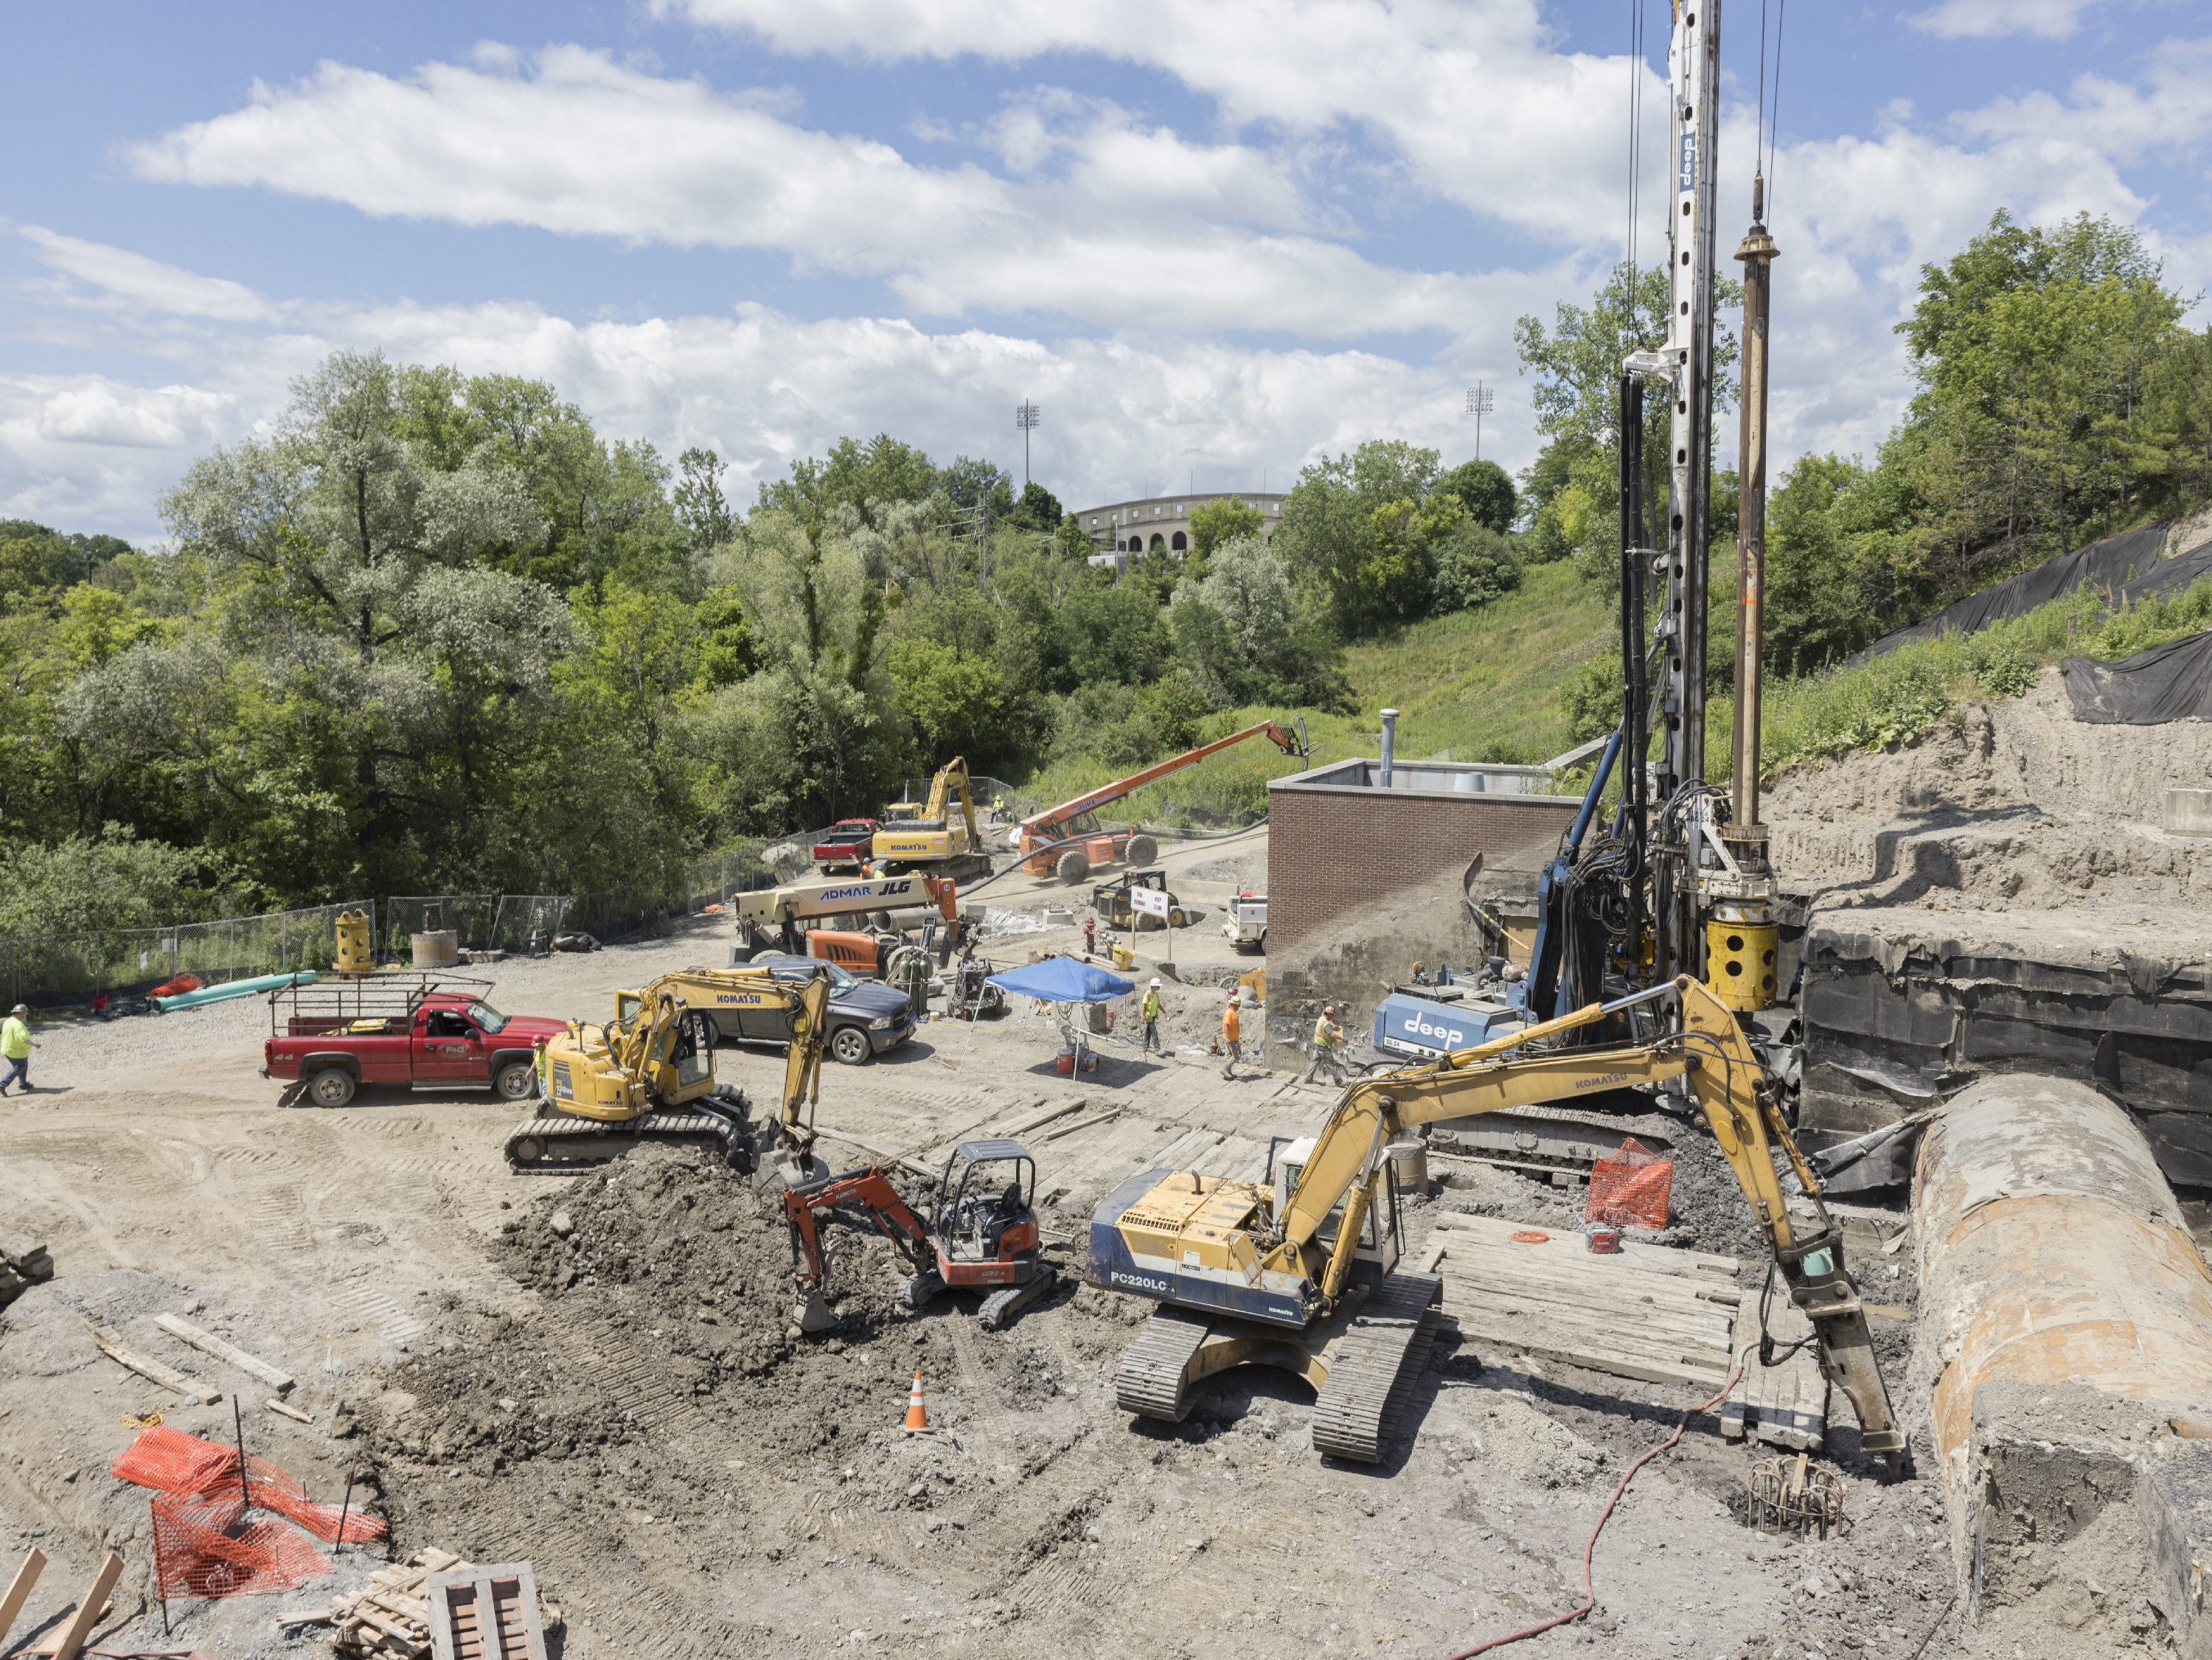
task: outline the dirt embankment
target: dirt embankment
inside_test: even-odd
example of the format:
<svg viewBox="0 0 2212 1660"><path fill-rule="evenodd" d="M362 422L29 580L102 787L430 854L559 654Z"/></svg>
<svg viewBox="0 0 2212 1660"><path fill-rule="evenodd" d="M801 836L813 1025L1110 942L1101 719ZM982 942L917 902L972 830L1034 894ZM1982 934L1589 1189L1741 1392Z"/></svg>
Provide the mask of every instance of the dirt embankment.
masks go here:
<svg viewBox="0 0 2212 1660"><path fill-rule="evenodd" d="M2075 723L2055 669L2023 698L1966 708L1960 718L1907 746L1790 768L1774 780L1761 812L1774 831L1774 861L1793 891L1818 894L1825 905L1890 906L1933 900L1966 910L2054 909L2118 904L2147 910L2212 905L2212 847L2199 839L2167 834L2160 826L2166 789L2212 785L2212 723L2180 722L2149 728Z"/></svg>

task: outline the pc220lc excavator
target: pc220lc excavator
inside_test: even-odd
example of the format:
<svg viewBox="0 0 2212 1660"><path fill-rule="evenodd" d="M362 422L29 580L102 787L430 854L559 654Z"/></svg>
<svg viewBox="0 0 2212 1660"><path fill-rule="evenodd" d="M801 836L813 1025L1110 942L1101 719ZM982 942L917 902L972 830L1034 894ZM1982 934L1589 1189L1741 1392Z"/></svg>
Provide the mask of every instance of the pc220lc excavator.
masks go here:
<svg viewBox="0 0 2212 1660"><path fill-rule="evenodd" d="M1277 1165L1272 1186L1156 1169L1133 1178L1106 1198L1091 1221L1087 1277L1095 1284L1159 1302L1118 1370L1116 1396L1125 1411L1177 1422L1188 1413L1194 1382L1241 1363L1268 1364L1302 1374L1317 1390L1314 1438L1319 1451L1370 1463L1382 1452L1387 1405L1399 1382L1425 1365L1443 1287L1439 1278L1396 1271L1400 1235L1385 1146L1401 1133L1425 1124L1614 1087L1684 1077L1756 1215L1795 1303L1812 1319L1826 1372L1849 1395L1862 1427L1861 1446L1899 1469L1906 1448L1875 1360L1861 1300L1844 1264L1841 1235L1820 1203L1818 1183L1789 1134L1776 1092L1732 1013L1704 983L1685 977L1427 1063L1363 1078L1348 1088L1300 1161ZM1671 997L1680 1020L1650 1040L1614 1045L1530 1050L1547 1039ZM1769 1152L1778 1144L1820 1216L1818 1229L1802 1235L1794 1226Z"/></svg>
<svg viewBox="0 0 2212 1660"><path fill-rule="evenodd" d="M511 1169L556 1169L620 1153L641 1136L707 1143L720 1148L733 1169L751 1176L759 1169L761 1151L745 1094L715 1081L713 1055L717 1029L706 1005L714 996L743 997L781 1009L790 1030L782 1101L774 1136L775 1171L785 1182L806 1180L818 1171L811 1150L831 986L826 968L799 985L762 970L694 968L658 978L641 989L618 992L617 1018L603 1026L575 1021L546 1042L540 1054L536 1112L507 1136L504 1154Z"/></svg>

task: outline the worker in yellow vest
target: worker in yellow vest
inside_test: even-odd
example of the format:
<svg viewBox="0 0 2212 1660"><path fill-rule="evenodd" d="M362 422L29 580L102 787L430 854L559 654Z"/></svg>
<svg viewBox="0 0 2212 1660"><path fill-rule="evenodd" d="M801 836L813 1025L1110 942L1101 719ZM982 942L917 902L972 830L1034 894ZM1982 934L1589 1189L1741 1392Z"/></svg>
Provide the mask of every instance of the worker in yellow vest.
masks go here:
<svg viewBox="0 0 2212 1660"><path fill-rule="evenodd" d="M1158 976L1151 979L1149 986L1140 1006L1140 1013L1143 1022L1143 1045L1146 1052L1152 1052L1158 1048L1157 1025L1162 1012L1161 988L1163 982Z"/></svg>
<svg viewBox="0 0 2212 1660"><path fill-rule="evenodd" d="M1230 989L1228 1003L1222 1019L1221 1040L1225 1058L1223 1076L1228 1080L1234 1081L1234 1067L1242 1058L1239 990L1233 986Z"/></svg>
<svg viewBox="0 0 2212 1660"><path fill-rule="evenodd" d="M0 1027L0 1057L8 1062L8 1070L0 1078L0 1095L5 1095L12 1086L19 1085L25 1093L32 1091L27 1075L32 1050L39 1045L30 1035L27 1024L28 1007L18 1003Z"/></svg>
<svg viewBox="0 0 2212 1660"><path fill-rule="evenodd" d="M1317 1020L1313 1029L1312 1057L1302 1081L1312 1082L1325 1065L1333 1080L1340 1084L1346 1081L1338 1051L1346 1042L1346 1035L1336 1021L1337 1007L1329 1003Z"/></svg>

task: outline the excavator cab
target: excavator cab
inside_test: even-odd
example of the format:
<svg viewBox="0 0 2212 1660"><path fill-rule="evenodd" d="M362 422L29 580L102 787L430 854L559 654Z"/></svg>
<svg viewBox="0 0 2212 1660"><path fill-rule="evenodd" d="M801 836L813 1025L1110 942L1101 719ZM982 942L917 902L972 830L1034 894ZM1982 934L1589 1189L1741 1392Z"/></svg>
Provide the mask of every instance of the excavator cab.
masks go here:
<svg viewBox="0 0 2212 1660"><path fill-rule="evenodd" d="M1379 1168L1376 1202L1365 1206L1359 1239L1354 1247L1351 1280L1353 1284L1380 1285L1400 1262L1402 1230L1396 1185L1390 1177L1391 1163L1384 1159ZM1271 1142L1268 1181L1273 1191L1273 1215L1283 1215L1316 1142L1316 1136L1291 1139L1279 1137ZM1333 1208L1314 1239L1324 1257L1334 1251L1349 1193ZM1279 1159L1273 1154L1278 1144L1283 1146Z"/></svg>
<svg viewBox="0 0 2212 1660"><path fill-rule="evenodd" d="M1005 1269L1026 1257L1033 1263L1037 1246L1038 1231L1033 1208L1036 1173L1035 1159L1018 1143L1007 1139L961 1143L956 1149L939 1182L934 1232L939 1258L939 1272L948 1286L1011 1283Z"/></svg>

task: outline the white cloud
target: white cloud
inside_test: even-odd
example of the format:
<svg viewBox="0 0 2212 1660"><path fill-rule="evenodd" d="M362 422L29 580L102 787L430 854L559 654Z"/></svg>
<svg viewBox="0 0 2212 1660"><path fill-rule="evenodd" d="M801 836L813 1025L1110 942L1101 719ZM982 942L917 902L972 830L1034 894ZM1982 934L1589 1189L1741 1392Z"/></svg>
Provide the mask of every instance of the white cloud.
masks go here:
<svg viewBox="0 0 2212 1660"><path fill-rule="evenodd" d="M1995 39L2014 35L2027 35L2052 39L2067 39L2081 27L2085 15L2105 3L2106 0L1943 0L1942 3L1909 20L1915 27L1943 38Z"/></svg>
<svg viewBox="0 0 2212 1660"><path fill-rule="evenodd" d="M1459 390L1479 375L1500 386L1504 408L1487 430L1527 427L1522 389L1512 378L1505 322L1582 273L1503 277L1486 293L1485 338L1420 364L1358 350L1255 350L1214 339L1157 346L1111 338L1053 342L978 329L932 334L900 318L840 318L811 322L750 304L727 316L577 321L527 304L340 306L298 300L269 301L273 323L218 326L162 313L145 299L111 294L112 310L55 307L27 328L88 350L120 343L167 360L161 386L135 387L101 377L0 379L0 516L27 515L145 539L159 535L152 504L195 455L249 434L282 409L287 382L337 347L381 349L393 359L544 378L586 411L605 437L647 437L670 457L691 443L715 447L732 465L726 486L738 500L842 435L892 431L937 455L1013 456L1012 406L1026 395L1047 411L1035 445L1036 473L1072 507L1195 482L1201 488L1282 486L1301 463L1373 437L1407 438L1462 457L1472 445ZM117 250L81 264L128 270Z"/></svg>
<svg viewBox="0 0 2212 1660"><path fill-rule="evenodd" d="M407 81L330 63L293 88L258 87L247 107L178 130L130 152L137 173L154 181L263 187L347 203L371 215L511 224L639 242L781 250L805 269L883 278L904 304L926 315L958 317L975 310L1058 312L1102 325L1203 330L1257 327L1332 337L1458 326L1472 294L1467 278L1381 269L1340 242L1305 233L1298 189L1278 161L1241 146L1191 144L1167 130L1143 128L1111 104L1046 92L1003 112L985 136L1024 177L1006 179L975 165L929 168L873 140L805 130L698 82L649 75L579 46L551 46L516 70L480 51L477 68L434 63Z"/></svg>
<svg viewBox="0 0 2212 1660"><path fill-rule="evenodd" d="M102 305L133 303L156 312L233 321L261 320L270 313L264 298L234 281L202 276L127 251L63 235L38 226L18 227L19 233L40 247L46 263L55 271L79 279Z"/></svg>
<svg viewBox="0 0 2212 1660"><path fill-rule="evenodd" d="M1190 4L1188 0L651 0L655 14L752 35L779 52L887 61L975 56L1015 63L1048 52L1091 53L1164 72L1215 100L1232 130L1261 124L1291 134L1313 134L1347 122L1377 136L1419 190L1546 239L1580 246L1597 227L1612 234L1626 212L1620 164L1632 74L1644 75L1648 104L1664 105L1663 87L1627 57L1562 51L1537 0L1257 0L1243 4Z"/></svg>

